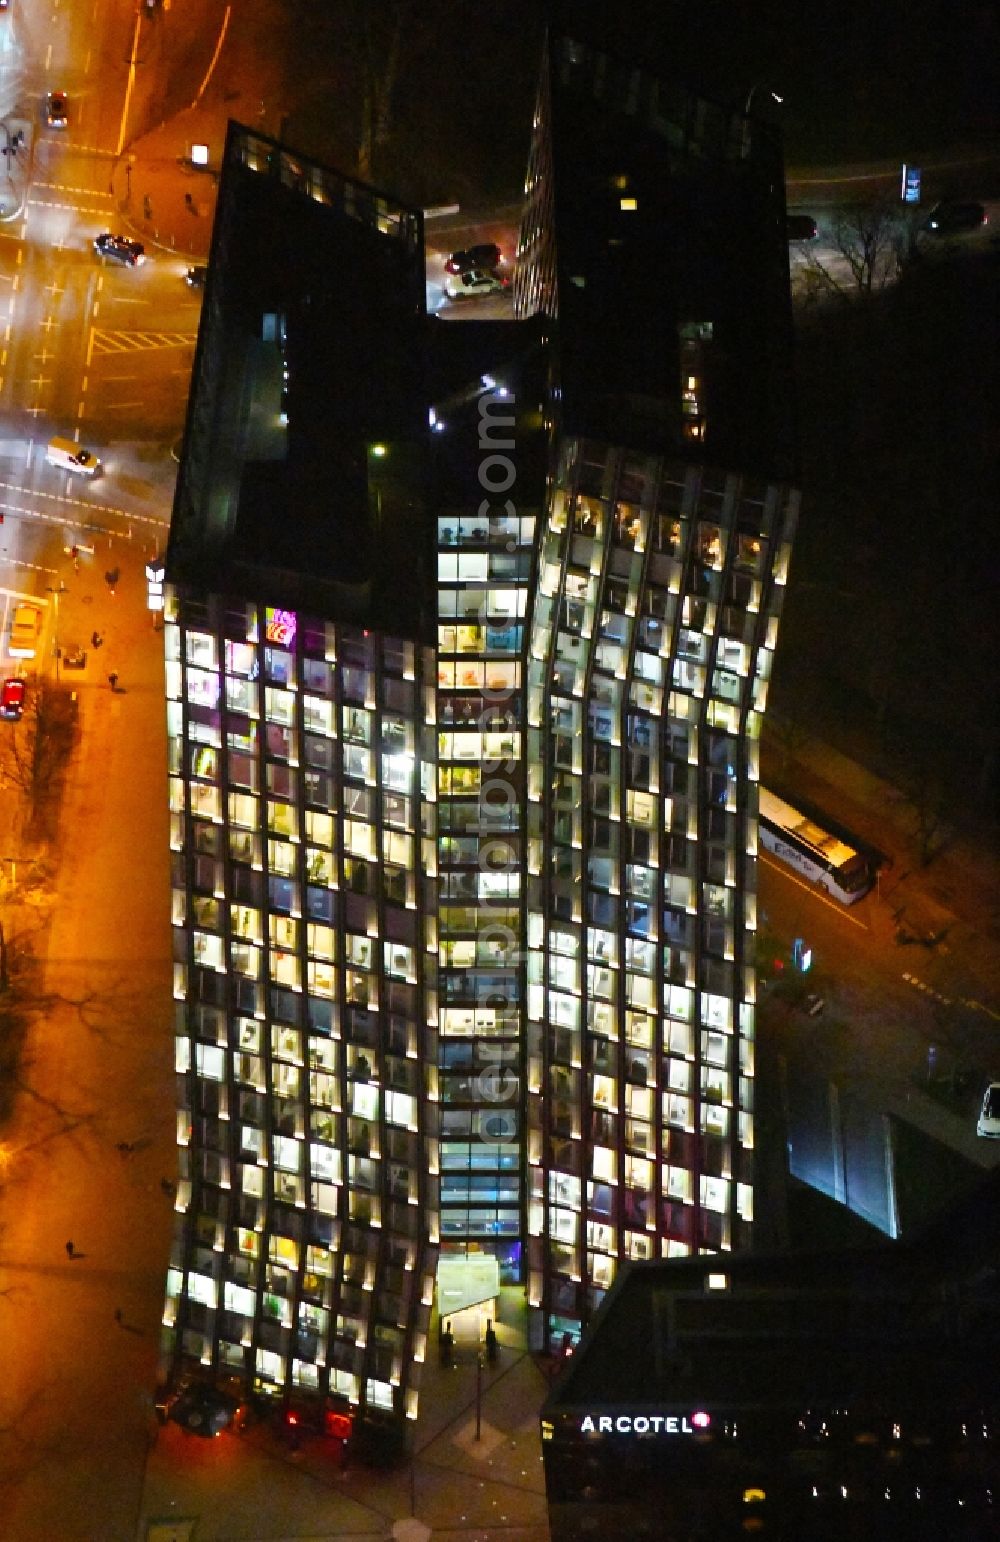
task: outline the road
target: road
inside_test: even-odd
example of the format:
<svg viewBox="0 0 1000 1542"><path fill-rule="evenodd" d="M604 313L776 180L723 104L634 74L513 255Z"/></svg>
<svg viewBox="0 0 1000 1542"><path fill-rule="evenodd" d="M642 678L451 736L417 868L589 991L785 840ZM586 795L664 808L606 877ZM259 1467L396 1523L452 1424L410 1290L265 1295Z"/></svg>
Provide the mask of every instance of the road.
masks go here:
<svg viewBox="0 0 1000 1542"><path fill-rule="evenodd" d="M24 101L38 109L30 121L31 175L20 217L0 225L0 325L5 343L0 358L0 510L4 517L1 582L7 594L33 592L47 603L50 588L74 584L66 548L92 546L95 556L132 541L148 556L161 545L166 532L175 468L168 451L182 424L199 311L199 297L182 282L187 263L179 259L149 262L140 268L119 267L93 253L94 236L117 225L116 205L109 187L121 126L134 19L121 8L95 5L88 16L83 8L13 9L3 24L14 30ZM53 433L76 439L100 455L105 473L91 482L45 464L44 447ZM48 92L57 87L68 94L68 126L62 130L47 127L43 107Z"/></svg>
<svg viewBox="0 0 1000 1542"><path fill-rule="evenodd" d="M996 1045L999 1020L978 967L976 940L967 927L957 923L936 946L897 943L897 901L891 893L893 874L886 873L884 895L875 889L850 908L839 904L765 853L759 866L762 930L784 946L773 951L788 968L787 948L793 938L802 937L814 954L809 987L827 1003L815 1019L801 1012L799 1042L816 1071L848 1085L863 1086L874 1105L896 1106L911 1089L926 1083L929 1048L935 1046L936 1067L945 1077L959 1069L973 1073L962 1117L941 1113L939 1135L969 1160L985 1167L1000 1164L1000 1144L976 1140L975 1116L981 1084L1000 1073ZM772 960L762 973L773 978L776 972Z"/></svg>

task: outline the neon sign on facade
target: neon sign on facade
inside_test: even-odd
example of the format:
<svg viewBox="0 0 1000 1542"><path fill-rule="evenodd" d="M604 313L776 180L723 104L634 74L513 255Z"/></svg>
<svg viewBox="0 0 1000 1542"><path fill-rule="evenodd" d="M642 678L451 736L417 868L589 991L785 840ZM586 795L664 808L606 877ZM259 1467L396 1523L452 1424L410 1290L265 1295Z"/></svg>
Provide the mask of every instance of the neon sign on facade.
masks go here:
<svg viewBox="0 0 1000 1542"><path fill-rule="evenodd" d="M692 1435L709 1427L712 1419L708 1413L700 1411L687 1416L648 1415L584 1416L580 1424L580 1434L645 1434Z"/></svg>

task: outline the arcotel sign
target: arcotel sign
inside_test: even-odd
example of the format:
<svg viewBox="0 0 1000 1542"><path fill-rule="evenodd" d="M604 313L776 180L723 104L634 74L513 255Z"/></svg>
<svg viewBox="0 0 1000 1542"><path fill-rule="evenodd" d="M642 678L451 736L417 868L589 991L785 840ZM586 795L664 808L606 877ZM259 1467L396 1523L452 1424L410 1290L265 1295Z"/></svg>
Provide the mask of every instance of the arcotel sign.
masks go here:
<svg viewBox="0 0 1000 1542"><path fill-rule="evenodd" d="M655 1434L678 1435L693 1435L710 1427L711 1417L707 1412L700 1411L687 1415L658 1415L648 1414L584 1415L580 1423L580 1434L601 1434L644 1435Z"/></svg>

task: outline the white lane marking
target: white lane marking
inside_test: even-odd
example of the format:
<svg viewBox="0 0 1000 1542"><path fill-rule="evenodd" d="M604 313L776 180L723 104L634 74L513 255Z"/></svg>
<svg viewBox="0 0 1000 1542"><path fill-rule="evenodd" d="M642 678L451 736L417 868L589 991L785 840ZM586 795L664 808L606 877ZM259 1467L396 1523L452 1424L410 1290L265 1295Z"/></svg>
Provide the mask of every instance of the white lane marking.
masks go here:
<svg viewBox="0 0 1000 1542"><path fill-rule="evenodd" d="M144 405L143 400L104 404L107 410L117 410L132 409Z"/></svg>
<svg viewBox="0 0 1000 1542"><path fill-rule="evenodd" d="M67 211L83 215L93 215L106 216L108 212L107 208L87 207L72 203L33 198L28 198L25 203L29 206Z"/></svg>
<svg viewBox="0 0 1000 1542"><path fill-rule="evenodd" d="M27 495L37 499L44 499L59 503L70 504L85 510L106 513L156 524L167 524L170 520L159 517L142 514L116 506L93 502L67 494L57 494L19 484L0 481L0 492L9 491L15 494Z"/></svg>
<svg viewBox="0 0 1000 1542"><path fill-rule="evenodd" d="M48 498L54 503L70 504L86 511L82 513L69 513L65 516L38 509L30 509L26 504L10 503L0 500L0 508L6 513L16 513L26 520L41 520L46 524L79 524L86 529L95 529L85 523L89 515L111 515L118 520L130 520L137 524L155 524L163 530L170 522L150 513L138 513L133 509L121 509L109 503L88 503L82 498L71 498L67 493L41 492L33 487L24 487L19 491L31 493L31 498Z"/></svg>
<svg viewBox="0 0 1000 1542"><path fill-rule="evenodd" d="M107 199L110 203L115 198L112 193L89 187L77 187L72 185L40 180L35 180L32 185L37 188L44 188L72 194L78 194L84 197L95 197Z"/></svg>
<svg viewBox="0 0 1000 1542"><path fill-rule="evenodd" d="M56 574L58 570L18 558L8 557L5 560L7 567L24 568L33 571L40 572L46 574ZM33 595L28 598L37 599L37 596Z"/></svg>
<svg viewBox="0 0 1000 1542"><path fill-rule="evenodd" d="M102 383L126 381L132 381L141 377L134 375L106 375L102 377Z"/></svg>
<svg viewBox="0 0 1000 1542"><path fill-rule="evenodd" d="M774 860L761 849L758 853L758 859L808 894L819 903L823 904L843 919L863 930L870 931L871 927L849 913L842 905L831 899L812 885L805 882L792 873L786 865Z"/></svg>

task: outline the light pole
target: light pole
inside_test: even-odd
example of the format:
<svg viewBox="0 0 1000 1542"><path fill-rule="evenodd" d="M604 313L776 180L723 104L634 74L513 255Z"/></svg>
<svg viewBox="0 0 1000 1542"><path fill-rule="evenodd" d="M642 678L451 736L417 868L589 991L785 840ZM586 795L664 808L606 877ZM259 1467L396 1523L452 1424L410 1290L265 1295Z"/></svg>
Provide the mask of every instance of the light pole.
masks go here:
<svg viewBox="0 0 1000 1542"><path fill-rule="evenodd" d="M61 580L58 587L46 586L47 592L52 593L54 598L53 652L55 657L55 676L57 683L60 679L60 654L58 641L59 621L59 600L62 593L67 592L66 586Z"/></svg>
<svg viewBox="0 0 1000 1542"><path fill-rule="evenodd" d="M757 92L768 85L767 78L763 77L752 84L747 93L743 111L745 117L750 115L753 99ZM768 86L768 94L774 103L781 105L785 98Z"/></svg>

